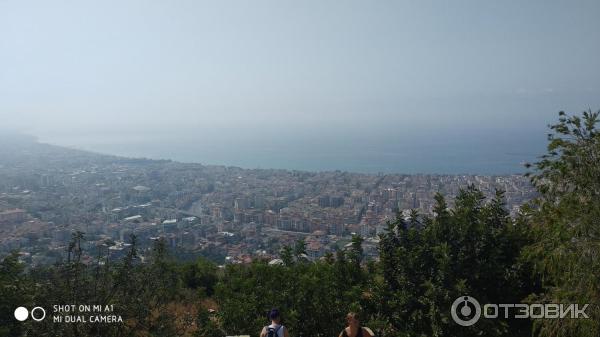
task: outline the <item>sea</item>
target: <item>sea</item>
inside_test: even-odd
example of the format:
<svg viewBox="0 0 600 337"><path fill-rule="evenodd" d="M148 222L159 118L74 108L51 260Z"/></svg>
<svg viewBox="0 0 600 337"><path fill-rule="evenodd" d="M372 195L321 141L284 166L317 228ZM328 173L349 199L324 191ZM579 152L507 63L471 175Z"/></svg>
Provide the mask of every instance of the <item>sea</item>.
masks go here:
<svg viewBox="0 0 600 337"><path fill-rule="evenodd" d="M520 174L526 172L524 164L536 162L544 154L547 141L544 130L465 129L461 130L443 130L420 132L399 128L396 133L393 128L384 133L335 130L272 131L253 128L248 130L199 128L195 129L139 130L130 130L82 132L50 132L37 136L40 142L114 155L139 158L164 159L213 165L222 165L253 169L282 169L312 171L344 171L362 173L441 174L476 174L493 175Z"/></svg>

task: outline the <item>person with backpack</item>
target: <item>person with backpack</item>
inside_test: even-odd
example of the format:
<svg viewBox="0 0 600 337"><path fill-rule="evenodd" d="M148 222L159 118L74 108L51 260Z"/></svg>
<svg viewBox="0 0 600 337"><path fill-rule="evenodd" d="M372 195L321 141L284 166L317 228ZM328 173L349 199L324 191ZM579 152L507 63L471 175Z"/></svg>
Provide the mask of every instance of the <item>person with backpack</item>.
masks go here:
<svg viewBox="0 0 600 337"><path fill-rule="evenodd" d="M281 323L281 317L278 309L274 308L269 312L268 316L271 321L271 324L263 328L260 334L260 337L289 337L288 331Z"/></svg>
<svg viewBox="0 0 600 337"><path fill-rule="evenodd" d="M339 337L374 337L370 329L361 326L359 321L358 314L354 312L347 313L346 320L348 325L339 335Z"/></svg>

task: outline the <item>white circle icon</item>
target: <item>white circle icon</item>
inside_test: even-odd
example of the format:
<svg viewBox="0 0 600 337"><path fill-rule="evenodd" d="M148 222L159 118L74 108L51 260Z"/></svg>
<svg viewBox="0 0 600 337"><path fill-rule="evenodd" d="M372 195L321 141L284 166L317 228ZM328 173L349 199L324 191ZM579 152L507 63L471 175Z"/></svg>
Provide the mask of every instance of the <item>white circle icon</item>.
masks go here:
<svg viewBox="0 0 600 337"><path fill-rule="evenodd" d="M19 307L15 309L14 313L15 319L17 319L19 321L24 321L28 318L29 314L29 311L24 307Z"/></svg>
<svg viewBox="0 0 600 337"><path fill-rule="evenodd" d="M472 297L468 296L461 296L454 301L451 308L451 315L454 321L458 324L462 326L470 326L476 323L479 319L481 315L481 307L478 301Z"/></svg>
<svg viewBox="0 0 600 337"><path fill-rule="evenodd" d="M45 309L44 309L41 307L34 307L31 311L31 318L36 321L40 321L44 319L46 315ZM38 317L36 317L33 313L37 311L41 311L41 314L37 314Z"/></svg>

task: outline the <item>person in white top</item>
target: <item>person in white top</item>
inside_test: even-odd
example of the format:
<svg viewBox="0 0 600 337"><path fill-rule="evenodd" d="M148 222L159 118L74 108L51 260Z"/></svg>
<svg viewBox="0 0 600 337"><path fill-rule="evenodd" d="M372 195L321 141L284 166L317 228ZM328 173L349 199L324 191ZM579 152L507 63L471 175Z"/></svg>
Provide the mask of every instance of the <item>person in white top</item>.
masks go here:
<svg viewBox="0 0 600 337"><path fill-rule="evenodd" d="M281 323L281 317L278 309L274 308L270 312L268 316L271 321L270 325L263 327L259 337L289 337L288 331Z"/></svg>

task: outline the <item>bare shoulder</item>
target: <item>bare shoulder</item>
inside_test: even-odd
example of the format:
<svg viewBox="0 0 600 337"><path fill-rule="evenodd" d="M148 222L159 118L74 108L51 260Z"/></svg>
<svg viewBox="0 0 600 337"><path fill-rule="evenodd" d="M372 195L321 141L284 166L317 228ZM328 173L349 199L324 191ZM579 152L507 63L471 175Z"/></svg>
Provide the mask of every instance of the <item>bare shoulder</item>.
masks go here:
<svg viewBox="0 0 600 337"><path fill-rule="evenodd" d="M371 329L367 327L364 327L362 328L363 332L363 336L366 337L373 337L374 335Z"/></svg>
<svg viewBox="0 0 600 337"><path fill-rule="evenodd" d="M260 337L265 337L266 335L266 327L263 327L260 334Z"/></svg>

